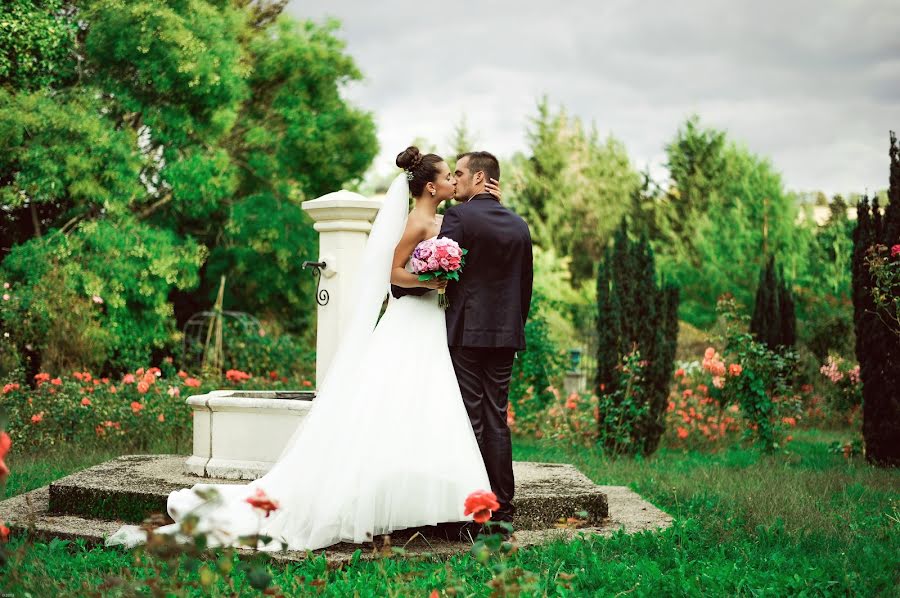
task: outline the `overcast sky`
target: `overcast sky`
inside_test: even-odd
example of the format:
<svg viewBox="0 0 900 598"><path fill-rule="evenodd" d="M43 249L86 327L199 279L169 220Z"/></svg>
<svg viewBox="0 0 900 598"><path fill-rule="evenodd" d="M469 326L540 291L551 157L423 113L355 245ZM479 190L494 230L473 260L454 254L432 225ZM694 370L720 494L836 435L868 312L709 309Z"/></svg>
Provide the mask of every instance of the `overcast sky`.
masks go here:
<svg viewBox="0 0 900 598"><path fill-rule="evenodd" d="M321 21L330 15L343 22L339 33L366 78L346 92L354 104L375 113L381 149L374 168L388 173L396 154L418 136L446 149L454 126L464 113L480 145L503 158L526 148L526 128L541 95L624 142L637 169L649 165L656 178L664 179L664 147L690 113L698 113L705 124L727 130L730 138L771 159L790 189L841 192L882 189L888 185L888 129L900 130L900 3L896 0L613 0L525 0L428 2L403 0L292 0L287 10L295 16Z"/></svg>

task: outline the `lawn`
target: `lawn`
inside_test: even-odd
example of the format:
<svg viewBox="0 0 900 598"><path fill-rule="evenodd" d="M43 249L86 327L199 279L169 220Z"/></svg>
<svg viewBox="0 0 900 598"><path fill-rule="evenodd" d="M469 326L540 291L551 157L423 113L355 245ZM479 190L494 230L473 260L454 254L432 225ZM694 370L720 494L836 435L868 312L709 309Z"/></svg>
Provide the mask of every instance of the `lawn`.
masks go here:
<svg viewBox="0 0 900 598"><path fill-rule="evenodd" d="M524 595L871 595L898 596L900 584L900 472L869 467L861 458L848 459L827 449L832 441L843 438L840 431L796 431L788 452L766 457L753 449L735 447L715 454L661 450L652 459L610 461L588 450L545 446L533 440L518 439L515 443L516 460L571 462L597 483L628 485L677 518L674 526L664 532L606 538L587 537L519 551L503 559L492 557L483 563L468 554L445 561L391 557L330 569L321 557L299 564L269 565L269 571L286 595L428 596L435 588L446 595L489 596L496 586L495 575L524 590ZM15 595L122 595L113 578L129 567L137 578L160 575L144 556L62 542L28 545L9 564L0 583L0 590ZM6 495L17 494L115 455L109 452L70 451L40 456L9 456L12 472ZM235 568L228 587L218 576L206 587L203 568L184 566L166 572L185 581L185 595L223 595L252 593L244 573ZM13 552L24 544L19 538L8 546Z"/></svg>

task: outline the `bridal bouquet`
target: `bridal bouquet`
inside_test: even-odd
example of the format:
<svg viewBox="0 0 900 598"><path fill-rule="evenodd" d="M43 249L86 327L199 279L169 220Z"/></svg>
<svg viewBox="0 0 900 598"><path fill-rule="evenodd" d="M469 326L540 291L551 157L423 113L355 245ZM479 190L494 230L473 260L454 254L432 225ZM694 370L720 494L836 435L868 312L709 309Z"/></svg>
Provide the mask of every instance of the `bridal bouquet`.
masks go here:
<svg viewBox="0 0 900 598"><path fill-rule="evenodd" d="M417 275L420 281L439 279L458 281L460 273L465 262L466 249L460 248L457 242L449 238L444 237L427 239L418 244L411 255L411 264L412 272ZM449 305L444 289L439 289L439 306L444 309Z"/></svg>

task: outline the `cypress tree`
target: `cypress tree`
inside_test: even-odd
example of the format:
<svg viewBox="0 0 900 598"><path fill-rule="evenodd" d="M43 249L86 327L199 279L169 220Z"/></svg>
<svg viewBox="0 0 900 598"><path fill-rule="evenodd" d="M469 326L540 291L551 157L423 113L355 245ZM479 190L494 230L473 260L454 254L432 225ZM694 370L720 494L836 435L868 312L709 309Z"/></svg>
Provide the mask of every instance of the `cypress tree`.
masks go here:
<svg viewBox="0 0 900 598"><path fill-rule="evenodd" d="M889 247L900 242L900 162L895 134L890 132L890 170L888 200L883 216L876 197L871 203L864 197L857 205L857 225L853 233L854 248L852 264L852 279L857 358L863 387L863 434L867 460L876 465L889 466L900 466L900 342L900 338L888 327L889 316L875 304L872 292L874 282L866 262L866 253L872 245L881 244Z"/></svg>
<svg viewBox="0 0 900 598"><path fill-rule="evenodd" d="M618 363L618 340L621 336L620 317L620 306L617 296L612 293L612 285L611 274L609 265L611 261L611 251L607 249L605 258L601 260L598 268L597 289L597 305L598 309L597 328L597 371L595 381L597 392L610 392L614 390L617 379L616 370Z"/></svg>
<svg viewBox="0 0 900 598"><path fill-rule="evenodd" d="M624 219L614 237L613 246L607 251L598 268L597 291L598 318L597 323L598 338L596 383L598 392L609 394L619 389L622 374L618 368L624 357L636 349L646 363L639 402L649 407L644 415L632 423L630 447L647 455L656 450L664 428L664 417L674 362L678 325L678 288L658 284L655 269L655 259L648 240L644 234L637 242L628 238L627 226ZM603 422L602 413L599 424Z"/></svg>
<svg viewBox="0 0 900 598"><path fill-rule="evenodd" d="M796 326L795 305L790 289L783 279L783 275L776 265L774 257L769 257L761 272L750 329L757 339L772 349L776 349L780 347L792 347L796 339Z"/></svg>

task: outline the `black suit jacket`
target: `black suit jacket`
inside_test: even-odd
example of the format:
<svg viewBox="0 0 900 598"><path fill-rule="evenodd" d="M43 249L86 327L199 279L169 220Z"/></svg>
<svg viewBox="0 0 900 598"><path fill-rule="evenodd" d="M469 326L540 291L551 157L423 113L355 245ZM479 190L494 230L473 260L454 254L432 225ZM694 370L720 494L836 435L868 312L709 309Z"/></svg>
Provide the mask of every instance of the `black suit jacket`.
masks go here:
<svg viewBox="0 0 900 598"><path fill-rule="evenodd" d="M450 282L446 292L450 304L446 313L449 346L525 349L525 324L530 311L533 277L532 245L529 228L522 218L502 205L490 194L484 193L475 196L467 202L456 205L446 211L439 236L451 238L468 251L464 268L459 282ZM395 286L391 288L395 297L411 294L421 295L428 289L404 289Z"/></svg>

